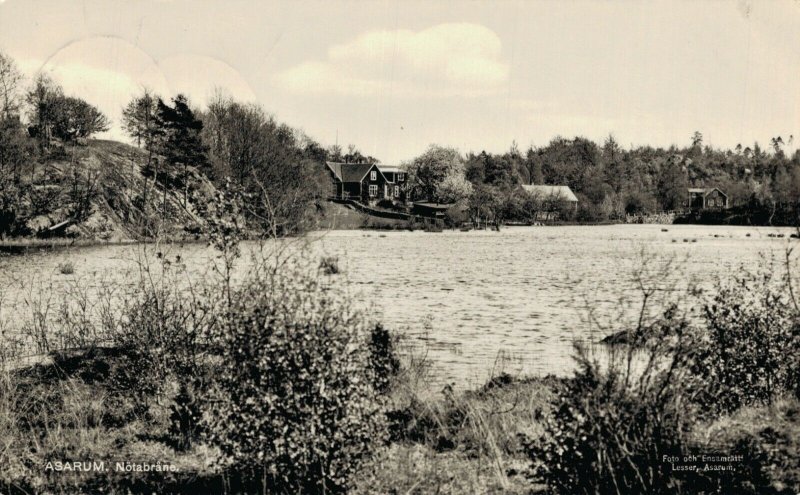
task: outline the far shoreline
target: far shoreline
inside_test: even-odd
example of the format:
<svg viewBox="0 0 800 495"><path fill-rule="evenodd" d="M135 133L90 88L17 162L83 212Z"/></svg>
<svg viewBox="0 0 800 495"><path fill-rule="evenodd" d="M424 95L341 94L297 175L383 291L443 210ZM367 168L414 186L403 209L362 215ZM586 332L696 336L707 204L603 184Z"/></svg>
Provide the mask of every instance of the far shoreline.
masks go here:
<svg viewBox="0 0 800 495"><path fill-rule="evenodd" d="M47 239L26 237L0 239L0 255L23 255L29 252L47 251L110 246L129 246L162 244L166 245L185 244L189 245L207 243L209 239L204 237L133 239L115 239L111 240L57 237ZM701 224L690 224L686 223L678 224L603 222L592 223L570 222L560 222L537 225L511 224L501 226L500 232L506 229L532 228L573 227L607 227L614 226L659 227L666 231L673 227L681 228L686 227L720 227L757 230L768 229L788 232L797 230L793 227L757 225ZM474 229L444 228L440 231L428 231L420 229L375 227L341 228L328 228L309 231L310 235L333 231L374 232L382 233L391 232L420 232L427 233L460 232L464 233L478 231L497 232L492 228ZM780 238L798 238L791 234ZM254 236L243 241L257 240Z"/></svg>

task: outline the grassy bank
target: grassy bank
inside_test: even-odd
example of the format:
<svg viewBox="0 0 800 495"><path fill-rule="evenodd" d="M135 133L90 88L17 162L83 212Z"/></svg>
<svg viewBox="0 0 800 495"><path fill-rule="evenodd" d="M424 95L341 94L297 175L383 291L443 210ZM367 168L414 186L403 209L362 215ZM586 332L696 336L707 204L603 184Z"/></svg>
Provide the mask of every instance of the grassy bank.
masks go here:
<svg viewBox="0 0 800 495"><path fill-rule="evenodd" d="M17 371L11 376L15 394L4 396L4 407L25 413L22 431L38 431L37 436L11 434L6 423L2 457L4 493L84 493L91 491L146 493L249 493L250 488L228 467L224 454L212 444L200 441L187 448L179 447L172 432L170 403L155 401L144 410L138 409L135 401L115 391L114 379L127 364L124 351L100 350L54 356L54 363ZM405 369L396 378L389 393L388 422L390 434L386 442L375 446L366 462L353 476L351 492L359 494L500 493L518 494L549 493L546 479L537 476L529 452L531 444L549 441L547 425L569 381L551 378L519 379L502 374L479 389L460 392L427 390L417 371ZM748 458L737 464L739 480L726 480L727 486L750 487L736 493L793 493L800 484L800 470L797 463L800 441L800 402L794 397L783 397L771 406L750 406L712 420L696 424L688 440L695 451L711 454L740 453ZM76 460L102 463L102 471L83 471L85 466L64 464ZM728 491L682 489L679 493L733 493Z"/></svg>

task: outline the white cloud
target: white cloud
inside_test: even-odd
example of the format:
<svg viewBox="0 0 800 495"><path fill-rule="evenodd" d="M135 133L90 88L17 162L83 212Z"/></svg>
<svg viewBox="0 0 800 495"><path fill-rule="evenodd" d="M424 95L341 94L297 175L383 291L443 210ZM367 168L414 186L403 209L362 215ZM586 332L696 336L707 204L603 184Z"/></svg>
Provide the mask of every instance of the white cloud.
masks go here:
<svg viewBox="0 0 800 495"><path fill-rule="evenodd" d="M146 88L167 99L178 93L189 95L191 103L203 107L215 87L226 89L236 99L254 102L255 96L252 89L245 79L230 65L207 56L179 54L156 61L139 47L119 38L107 37L87 37L60 49L45 61L33 59L21 59L19 64L22 71L30 77L41 71L49 73L64 89L65 93L81 97L95 105L112 120L112 129L98 136L119 139L126 139L121 127L122 110L132 97Z"/></svg>
<svg viewBox="0 0 800 495"><path fill-rule="evenodd" d="M481 25L465 23L445 23L416 32L402 29L367 32L344 44L330 46L325 61L307 61L277 74L273 81L280 87L291 92L303 94L317 94L334 93L359 96L389 93L398 96L476 96L495 93L503 88L508 79L510 65L502 59L502 43L496 33Z"/></svg>
<svg viewBox="0 0 800 495"><path fill-rule="evenodd" d="M207 56L192 54L178 54L158 61L159 68L170 85L171 94L182 93L188 96L193 104L204 107L216 89L222 89L232 96L235 100L250 102L256 101L255 93L245 78L235 69L223 61Z"/></svg>

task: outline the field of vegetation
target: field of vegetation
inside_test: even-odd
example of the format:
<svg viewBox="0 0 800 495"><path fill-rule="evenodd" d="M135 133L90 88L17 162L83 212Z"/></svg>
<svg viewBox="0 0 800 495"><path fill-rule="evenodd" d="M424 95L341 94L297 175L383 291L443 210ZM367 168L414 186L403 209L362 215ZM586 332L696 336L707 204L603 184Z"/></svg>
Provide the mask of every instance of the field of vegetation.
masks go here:
<svg viewBox="0 0 800 495"><path fill-rule="evenodd" d="M600 344L575 348L576 372L567 378L498 375L476 390L430 389L425 350L413 349L354 304L335 259L317 259L299 242L285 248L241 253L236 233L220 220L211 235L218 252L211 276L190 284L180 261L144 249L137 289L121 298L111 287L86 289L45 295L29 314L3 318L2 374L0 400L0 486L4 493L255 493L753 493L795 494L800 484L799 445L800 435L800 338L793 253L782 263L724 280L713 292L669 294L657 272L640 272L642 315L636 327L621 329L625 343L600 352ZM234 264L245 261L253 266L244 278L232 278ZM40 358L26 361L21 341L34 345ZM684 461L687 455L710 456L708 461ZM655 298L674 298L674 305L656 304Z"/></svg>

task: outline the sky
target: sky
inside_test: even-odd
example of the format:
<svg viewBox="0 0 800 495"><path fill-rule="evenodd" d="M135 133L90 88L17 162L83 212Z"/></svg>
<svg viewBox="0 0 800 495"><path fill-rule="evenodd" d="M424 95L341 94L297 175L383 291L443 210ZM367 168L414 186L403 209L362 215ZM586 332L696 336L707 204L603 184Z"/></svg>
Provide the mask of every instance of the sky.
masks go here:
<svg viewBox="0 0 800 495"><path fill-rule="evenodd" d="M217 87L237 99L257 103L280 121L301 129L324 145L351 144L389 164L413 159L432 143L455 147L464 152L503 152L516 142L520 149L546 145L552 138L582 136L601 142L611 133L621 145L688 146L694 131L702 131L706 143L719 148L768 142L773 136L798 136L789 148L800 147L800 0L722 1L491 1L337 0L321 1L195 0L58 1L0 0L0 49L12 57L29 79L42 70L50 73L66 90L98 106L115 124L105 137L125 139L119 126L121 107L145 86L168 98L182 92L201 108Z"/></svg>

